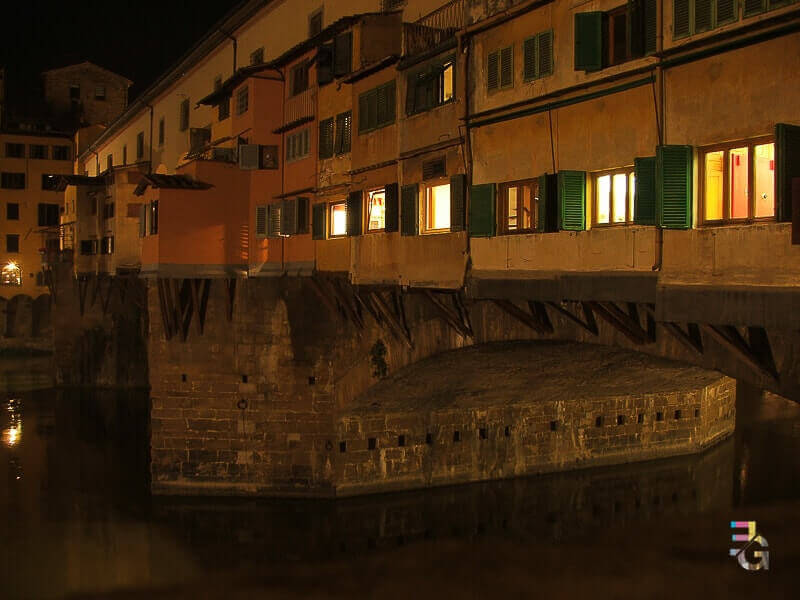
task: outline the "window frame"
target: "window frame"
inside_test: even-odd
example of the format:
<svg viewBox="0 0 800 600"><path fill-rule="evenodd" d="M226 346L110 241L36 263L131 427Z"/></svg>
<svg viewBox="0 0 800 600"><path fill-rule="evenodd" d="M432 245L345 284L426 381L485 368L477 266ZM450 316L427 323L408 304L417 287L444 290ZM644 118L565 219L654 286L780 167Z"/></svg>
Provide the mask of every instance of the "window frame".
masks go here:
<svg viewBox="0 0 800 600"><path fill-rule="evenodd" d="M48 146L44 144L30 144L28 150L29 158L35 160L48 160Z"/></svg>
<svg viewBox="0 0 800 600"><path fill-rule="evenodd" d="M326 231L328 239L338 239L347 237L347 198L328 202L326 209ZM345 213L345 225L344 232L340 234L334 234L333 229L334 220L333 217L334 207L343 205Z"/></svg>
<svg viewBox="0 0 800 600"><path fill-rule="evenodd" d="M6 235L6 247L5 251L9 254L20 254L20 234L10 233ZM10 249L10 243L13 239L17 249Z"/></svg>
<svg viewBox="0 0 800 600"><path fill-rule="evenodd" d="M188 130L190 125L190 101L188 97L182 100L179 106L179 130L182 132Z"/></svg>
<svg viewBox="0 0 800 600"><path fill-rule="evenodd" d="M236 91L236 115L240 116L246 113L249 109L249 86L246 85Z"/></svg>
<svg viewBox="0 0 800 600"><path fill-rule="evenodd" d="M285 163L287 164L302 160L311 156L311 127L306 127L286 136ZM297 143L299 140L302 153L297 153Z"/></svg>
<svg viewBox="0 0 800 600"><path fill-rule="evenodd" d="M2 172L0 175L0 189L15 190L23 190L27 188L27 180L26 173L12 172ZM21 181L22 185L16 185Z"/></svg>
<svg viewBox="0 0 800 600"><path fill-rule="evenodd" d="M94 99L104 101L107 99L107 92L105 84L96 84L95 87Z"/></svg>
<svg viewBox="0 0 800 600"><path fill-rule="evenodd" d="M420 182L419 187L421 196L421 202L419 202L420 210L421 221L419 231L420 235L433 235L451 232L452 222L445 228L432 228L428 226L430 213L430 206L429 201L431 190L436 187L446 185L451 188L451 181L449 177L443 176ZM450 189L449 209L452 210L452 189Z"/></svg>
<svg viewBox="0 0 800 600"><path fill-rule="evenodd" d="M334 133L334 156L342 156L350 153L352 149L352 109L344 112L337 114L335 118ZM347 134L346 139L342 130L345 122L348 122L347 128ZM345 148L345 141L347 142Z"/></svg>
<svg viewBox="0 0 800 600"><path fill-rule="evenodd" d="M486 53L486 79L487 83L486 88L488 94L491 94L514 88L515 82L514 69L515 61L515 43L510 43L512 44L500 47ZM503 52L507 50L511 52L511 69L510 67L511 78L510 82L503 86L502 76ZM497 87L489 87L490 79L490 67L489 63L492 55L497 55Z"/></svg>
<svg viewBox="0 0 800 600"><path fill-rule="evenodd" d="M376 86L359 94L358 99L358 115L359 119L358 124L358 134L361 135L373 132L388 126L394 125L397 121L397 91L396 78ZM391 97L387 92L386 98L392 98L392 103L391 118L384 121L378 120L378 109L380 92L385 89L392 89ZM367 116L369 112L369 103L374 95L375 101L375 125L371 127L368 122L364 125L365 121L362 109L362 101L367 103Z"/></svg>
<svg viewBox="0 0 800 600"><path fill-rule="evenodd" d="M753 159L755 146L773 144L774 151L776 142L775 136L771 134L748 138L706 146L698 147L698 226L714 226L744 224L760 222L769 222L777 220L777 213L776 196L773 184L773 215L765 217L755 217L755 163ZM744 218L730 218L731 206L729 172L729 150L738 148L747 147L748 151L748 216ZM706 195L705 177L706 173L705 158L708 153L723 151L723 219L705 219Z"/></svg>
<svg viewBox="0 0 800 600"><path fill-rule="evenodd" d="M539 180L536 178L530 178L500 183L497 187L497 217L498 221L496 230L498 235L511 235L535 233L537 231L538 211L538 204L536 200L538 193ZM529 186L531 190L531 226L527 228L508 229L508 191L510 188ZM517 213L519 218L521 199L517 199Z"/></svg>
<svg viewBox="0 0 800 600"><path fill-rule="evenodd" d="M11 221L20 221L20 204L17 202L6 202L6 220ZM13 206L13 211L11 210ZM12 212L14 216L12 216Z"/></svg>
<svg viewBox="0 0 800 600"><path fill-rule="evenodd" d="M386 226L386 219L385 215L386 203L386 186L379 186L364 191L364 203L367 209L363 211L365 222L364 220L363 232L367 234L377 233L381 233L385 232ZM370 228L370 220L372 204L371 205L372 196L379 193L383 193L384 201L384 223L383 227L377 228Z"/></svg>
<svg viewBox="0 0 800 600"><path fill-rule="evenodd" d="M696 21L696 0L687 0L688 4L688 33L675 34L675 6L676 0L672 0L672 27L673 29L672 40L681 40L712 31L724 25L737 22L745 18L749 18L758 14L762 14L773 9L768 6L770 4L769 0L762 0L764 8L758 12L745 15L744 1L740 2L736 0L734 10L734 18L721 21L718 21L718 0L711 0L710 5L711 16L708 29L698 31L695 29ZM789 6L792 0L783 6Z"/></svg>
<svg viewBox="0 0 800 600"><path fill-rule="evenodd" d="M310 61L304 60L299 63L291 67L290 74L290 97L295 97L307 91L310 87ZM298 76L300 72L305 72L304 79L305 87L298 89Z"/></svg>
<svg viewBox="0 0 800 600"><path fill-rule="evenodd" d="M439 59L425 66L410 73L406 77L406 116L410 117L427 112L436 108L455 102L457 98L456 89L457 76L456 55L450 55L443 59ZM435 80L432 102L429 106L426 100L421 107L417 106L416 98L419 87L425 88L428 80ZM453 93L449 99L444 99L445 78L448 67L452 75L451 89Z"/></svg>
<svg viewBox="0 0 800 600"><path fill-rule="evenodd" d="M13 158L20 159L25 158L25 143L10 142L6 142L5 147L5 158ZM10 152L9 150L13 148L20 151L18 153Z"/></svg>
<svg viewBox="0 0 800 600"><path fill-rule="evenodd" d="M635 175L635 166L631 165L613 169L609 169L592 172L590 173L592 186L591 201L592 201L591 220L591 226L599 228L628 226L635 224L635 190L634 197L630 197L631 191L630 184L630 177ZM624 174L626 176L625 199L625 208L626 212L625 221L617 222L613 221L613 181L614 175ZM598 196L599 190L598 179L604 176L610 176L611 180L611 194L609 197L609 223L600 223L598 219L599 205L599 200Z"/></svg>
<svg viewBox="0 0 800 600"><path fill-rule="evenodd" d="M71 160L71 149L69 145L53 145L52 152L53 160ZM61 152L64 152L64 157L61 156Z"/></svg>

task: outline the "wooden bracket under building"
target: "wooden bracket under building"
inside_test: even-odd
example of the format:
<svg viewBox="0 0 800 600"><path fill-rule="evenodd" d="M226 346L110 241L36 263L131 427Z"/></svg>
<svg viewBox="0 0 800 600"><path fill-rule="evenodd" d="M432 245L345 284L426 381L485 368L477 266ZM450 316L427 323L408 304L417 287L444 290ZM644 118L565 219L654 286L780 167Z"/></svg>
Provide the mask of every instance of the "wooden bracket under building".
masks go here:
<svg viewBox="0 0 800 600"><path fill-rule="evenodd" d="M192 299L197 316L196 320L198 333L203 336L211 281L209 279L193 279L191 282Z"/></svg>
<svg viewBox="0 0 800 600"><path fill-rule="evenodd" d="M543 306L539 307L541 303L532 301L529 304L530 312L523 309L510 300L504 299L494 299L493 302L507 313L521 322L536 332L543 335L550 334L554 331L552 324Z"/></svg>
<svg viewBox="0 0 800 600"><path fill-rule="evenodd" d="M236 278L229 278L224 280L225 286L226 309L227 309L226 315L228 322L232 322L233 318L235 302L237 281Z"/></svg>
<svg viewBox="0 0 800 600"><path fill-rule="evenodd" d="M79 306L80 316L83 317L85 312L85 308L86 296L89 283L88 276L84 275L80 275L76 277L77 281L77 288L79 300Z"/></svg>
<svg viewBox="0 0 800 600"><path fill-rule="evenodd" d="M437 311L440 317L461 336L467 338L473 338L474 334L469 319L468 313L459 292L439 292L426 289L422 292L429 300ZM453 306L449 306L443 298L448 296L451 297Z"/></svg>
<svg viewBox="0 0 800 600"><path fill-rule="evenodd" d="M549 306L565 317L593 335L598 337L599 333L594 313L587 302L579 303L585 318L582 319L566 307L566 302L559 303L553 302L546 302Z"/></svg>
<svg viewBox="0 0 800 600"><path fill-rule="evenodd" d="M701 333L698 325L694 323L687 323L687 331L684 331L678 323L670 322L662 322L661 325L681 343L689 349L703 355L704 350Z"/></svg>
<svg viewBox="0 0 800 600"><path fill-rule="evenodd" d="M638 345L642 345L655 342L655 331L654 322L648 321L648 329L642 327L637 307L635 303L628 303L628 312L626 313L613 302L588 302L593 311L634 343ZM650 315L647 316L652 319Z"/></svg>
<svg viewBox="0 0 800 600"><path fill-rule="evenodd" d="M413 348L413 341L406 321L403 296L402 292L398 289L389 290L389 300L384 296L384 292L378 289L365 289L354 294L375 318L379 325L386 325L392 334L409 348Z"/></svg>
<svg viewBox="0 0 800 600"><path fill-rule="evenodd" d="M767 333L763 327L748 327L748 341L743 337L736 326L728 325L716 325L704 324L705 331L718 342L729 349L739 358L753 368L763 376L778 381L779 377Z"/></svg>

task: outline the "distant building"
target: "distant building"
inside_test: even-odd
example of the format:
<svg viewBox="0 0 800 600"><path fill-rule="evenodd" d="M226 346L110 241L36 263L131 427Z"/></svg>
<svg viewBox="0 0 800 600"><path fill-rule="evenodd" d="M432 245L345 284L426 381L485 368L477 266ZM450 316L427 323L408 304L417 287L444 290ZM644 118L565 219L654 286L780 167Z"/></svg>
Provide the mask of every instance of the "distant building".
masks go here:
<svg viewBox="0 0 800 600"><path fill-rule="evenodd" d="M42 73L44 97L51 119L65 128L74 129L82 126L100 124L107 125L121 115L127 107L128 99L128 89L133 84L130 80L90 62L86 61L81 63L48 70Z"/></svg>

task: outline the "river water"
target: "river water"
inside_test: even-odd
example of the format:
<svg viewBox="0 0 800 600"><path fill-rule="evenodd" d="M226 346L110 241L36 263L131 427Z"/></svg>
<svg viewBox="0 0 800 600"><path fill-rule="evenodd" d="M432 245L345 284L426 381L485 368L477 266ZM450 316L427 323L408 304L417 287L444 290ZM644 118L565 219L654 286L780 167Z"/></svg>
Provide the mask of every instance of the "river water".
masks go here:
<svg viewBox="0 0 800 600"><path fill-rule="evenodd" d="M148 402L146 393L44 389L20 391L48 383L43 369L22 363L0 368L0 512L0 598L108 597L254 597L268 591L281 597L388 597L513 596L681 597L789 597L795 593L793 571L800 568L800 406L775 396L749 392L738 399L736 435L702 454L601 469L412 492L329 501L151 497L148 491ZM769 571L747 572L728 555L731 539L730 520L756 521L771 550Z"/></svg>

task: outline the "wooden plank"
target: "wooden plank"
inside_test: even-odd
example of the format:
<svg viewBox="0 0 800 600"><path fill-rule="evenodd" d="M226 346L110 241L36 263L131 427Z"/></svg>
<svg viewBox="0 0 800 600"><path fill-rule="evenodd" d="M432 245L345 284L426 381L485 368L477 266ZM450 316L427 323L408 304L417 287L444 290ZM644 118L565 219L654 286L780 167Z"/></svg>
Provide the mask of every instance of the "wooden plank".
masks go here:
<svg viewBox="0 0 800 600"><path fill-rule="evenodd" d="M581 304L585 317L585 321L564 307L555 302L548 301L546 304L571 321L595 336L597 336L599 333L593 312L589 306L585 303Z"/></svg>
<svg viewBox="0 0 800 600"><path fill-rule="evenodd" d="M544 330L549 333L554 333L554 328L547 312L545 304L543 302L535 301L529 301L528 305L532 315L538 320Z"/></svg>
<svg viewBox="0 0 800 600"><path fill-rule="evenodd" d="M687 348L702 355L703 351L702 339L698 340L691 332L689 333L683 331L679 324L672 322L661 322L661 326Z"/></svg>
<svg viewBox="0 0 800 600"><path fill-rule="evenodd" d="M633 324L631 318L623 312L611 302L599 303L601 302L588 302L594 312L613 327L637 345L642 345L649 341L646 333L639 324Z"/></svg>
<svg viewBox="0 0 800 600"><path fill-rule="evenodd" d="M423 292L436 309L442 319L461 336L466 337L472 337L473 335L470 327L469 329L463 321L462 317L457 311L455 307L451 309L441 299L438 294L427 289L424 289Z"/></svg>
<svg viewBox="0 0 800 600"><path fill-rule="evenodd" d="M413 344L410 332L400 321L395 313L394 315L390 307L379 291L374 291L370 293L375 306L379 310L392 331L398 339L404 342L409 348L413 348Z"/></svg>
<svg viewBox="0 0 800 600"><path fill-rule="evenodd" d="M543 335L549 333L545 327L530 313L522 309L512 302L512 301L504 299L494 299L493 302L504 311L536 332Z"/></svg>
<svg viewBox="0 0 800 600"><path fill-rule="evenodd" d="M734 327L730 326L717 326L704 323L703 327L706 332L719 343L730 350L741 360L747 364L763 376L778 381L777 373L773 372L762 363L758 356L753 353L748 345Z"/></svg>

